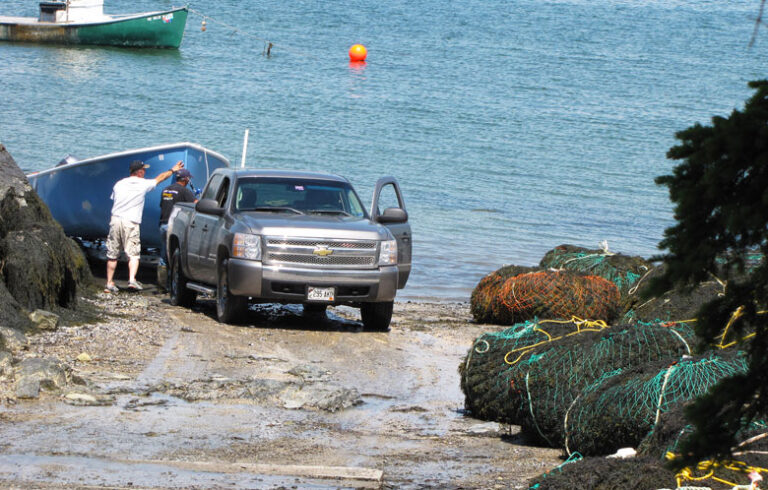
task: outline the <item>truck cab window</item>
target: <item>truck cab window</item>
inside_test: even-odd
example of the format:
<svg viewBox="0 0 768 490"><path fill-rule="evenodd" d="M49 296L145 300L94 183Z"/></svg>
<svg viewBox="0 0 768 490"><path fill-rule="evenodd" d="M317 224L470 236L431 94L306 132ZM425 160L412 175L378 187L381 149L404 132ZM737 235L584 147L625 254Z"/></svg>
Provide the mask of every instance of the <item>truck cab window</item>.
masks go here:
<svg viewBox="0 0 768 490"><path fill-rule="evenodd" d="M236 210L238 211L258 208L258 198L259 196L257 190L254 186L244 186L240 185L237 191L236 198Z"/></svg>
<svg viewBox="0 0 768 490"><path fill-rule="evenodd" d="M403 207L394 185L392 184L388 184L381 188L381 191L379 195L378 208L377 212L380 213L385 209L393 207L396 208L401 208Z"/></svg>
<svg viewBox="0 0 768 490"><path fill-rule="evenodd" d="M223 177L220 175L214 175L211 179L206 188L201 198L204 199L215 199L222 179Z"/></svg>
<svg viewBox="0 0 768 490"><path fill-rule="evenodd" d="M219 206L222 207L226 204L229 190L229 178L224 178L221 185L219 190L216 196L216 200Z"/></svg>

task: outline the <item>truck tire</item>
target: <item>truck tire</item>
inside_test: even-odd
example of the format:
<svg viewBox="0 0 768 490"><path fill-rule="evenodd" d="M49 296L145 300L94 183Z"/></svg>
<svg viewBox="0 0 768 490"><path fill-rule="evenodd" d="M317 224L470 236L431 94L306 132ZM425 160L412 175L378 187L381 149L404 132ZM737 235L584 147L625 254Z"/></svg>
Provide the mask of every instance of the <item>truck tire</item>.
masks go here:
<svg viewBox="0 0 768 490"><path fill-rule="evenodd" d="M365 330L372 331L379 331L384 332L388 331L393 311L393 301L388 302L370 303L363 303L360 308L362 321Z"/></svg>
<svg viewBox="0 0 768 490"><path fill-rule="evenodd" d="M195 303L197 296L196 292L187 288L187 279L182 270L180 253L179 249L175 249L171 259L171 266L169 287L170 303L175 306L182 306L187 307L191 306Z"/></svg>
<svg viewBox="0 0 768 490"><path fill-rule="evenodd" d="M222 323L235 323L243 317L247 309L248 303L248 298L231 294L228 287L228 259L222 259L219 264L217 278L216 312L218 321Z"/></svg>

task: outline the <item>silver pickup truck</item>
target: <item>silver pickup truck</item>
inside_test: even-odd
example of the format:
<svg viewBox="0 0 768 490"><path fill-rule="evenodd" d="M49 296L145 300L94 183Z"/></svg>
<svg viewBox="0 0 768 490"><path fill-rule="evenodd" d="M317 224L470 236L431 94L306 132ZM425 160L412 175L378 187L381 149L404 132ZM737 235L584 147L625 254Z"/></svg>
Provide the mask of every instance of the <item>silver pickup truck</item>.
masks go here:
<svg viewBox="0 0 768 490"><path fill-rule="evenodd" d="M350 305L360 308L363 325L368 330L386 331L389 327L396 290L405 287L411 268L411 230L399 183L392 177L380 178L376 185L370 212L366 211L349 180L338 176L318 173L226 168L216 170L211 176L198 202L177 204L169 222L167 248L170 259L170 298L172 304L188 306L195 302L198 292L215 296L218 321L235 323L247 309L249 301L267 303L302 303L306 311L323 312L328 305Z"/></svg>

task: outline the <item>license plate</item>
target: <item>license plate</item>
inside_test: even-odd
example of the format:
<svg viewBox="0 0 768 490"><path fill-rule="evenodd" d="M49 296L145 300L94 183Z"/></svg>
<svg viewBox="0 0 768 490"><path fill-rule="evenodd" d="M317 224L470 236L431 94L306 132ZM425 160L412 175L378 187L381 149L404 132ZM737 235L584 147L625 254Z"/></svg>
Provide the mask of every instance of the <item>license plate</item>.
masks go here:
<svg viewBox="0 0 768 490"><path fill-rule="evenodd" d="M321 301L330 302L334 301L335 288L331 287L315 287L309 286L307 293L307 300L316 301Z"/></svg>

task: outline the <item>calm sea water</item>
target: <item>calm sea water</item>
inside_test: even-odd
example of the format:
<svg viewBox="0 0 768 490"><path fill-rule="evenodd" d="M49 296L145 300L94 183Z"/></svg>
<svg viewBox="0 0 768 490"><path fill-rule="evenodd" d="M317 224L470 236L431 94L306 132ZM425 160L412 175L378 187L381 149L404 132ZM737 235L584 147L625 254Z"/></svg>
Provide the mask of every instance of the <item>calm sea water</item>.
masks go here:
<svg viewBox="0 0 768 490"><path fill-rule="evenodd" d="M466 300L479 278L504 264L533 265L551 248L564 242L593 247L605 239L613 251L650 257L673 217L666 190L655 186L653 177L670 172L674 164L665 157L677 131L740 107L750 94L746 82L766 75L768 30L762 28L752 49L747 49L759 7L759 0L501 0L275 1L248 2L223 0L190 6L208 16L206 33L200 30L202 17L191 13L180 51L58 47L0 43L0 139L25 171L46 169L68 154L83 158L121 150L179 141L194 141L220 152L239 164L244 130L249 128L248 166L329 171L347 176L367 201L379 175L396 175L403 187L414 233L414 272L400 299ZM106 12L115 14L159 10L173 6L165 0L107 1ZM0 15L36 16L36 1L6 0L0 6ZM362 67L349 64L346 50L356 42L368 46L368 62ZM265 39L274 43L271 57L264 56Z"/></svg>

